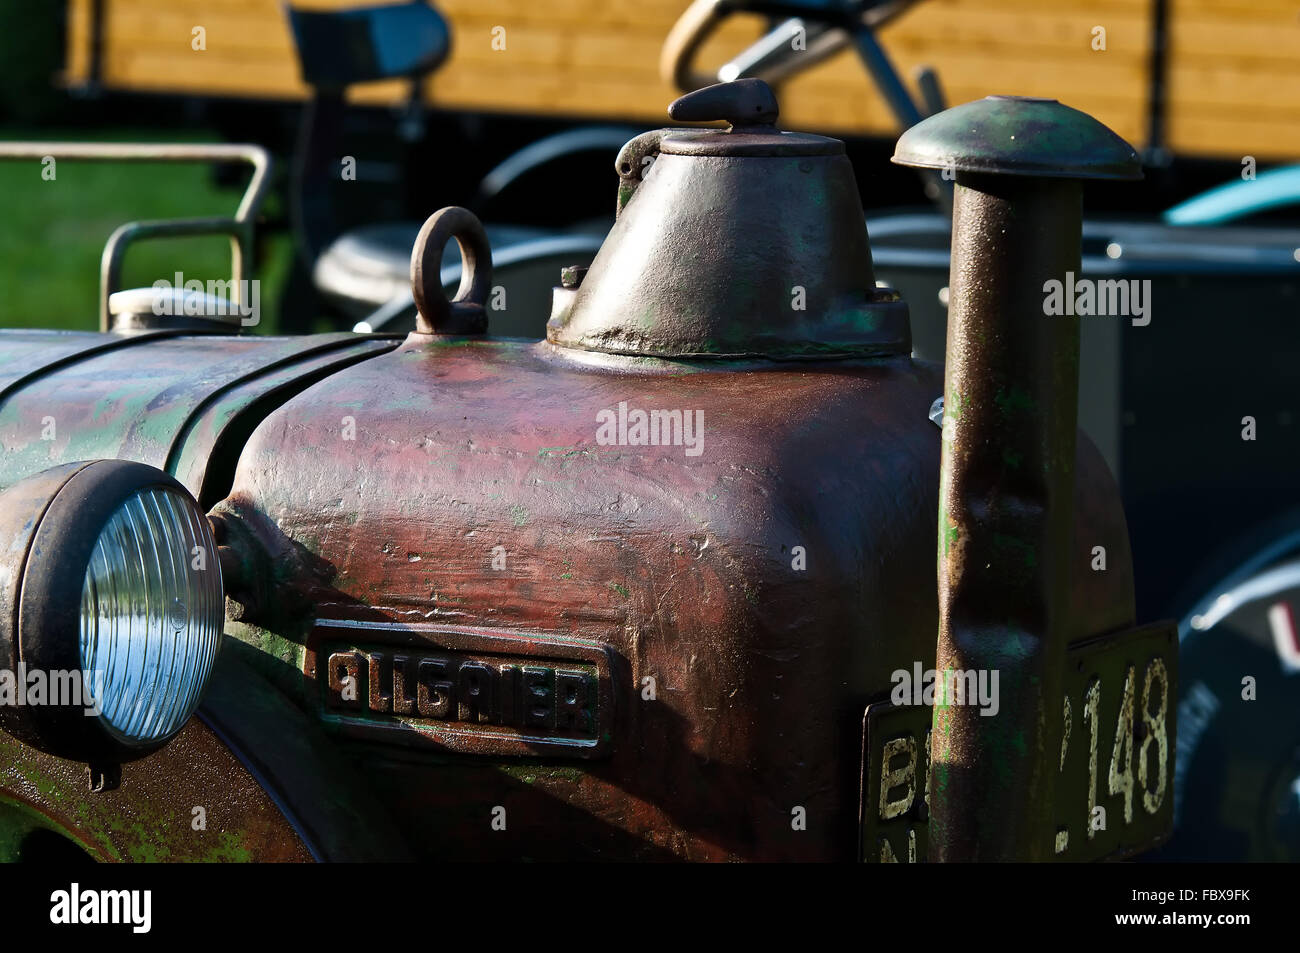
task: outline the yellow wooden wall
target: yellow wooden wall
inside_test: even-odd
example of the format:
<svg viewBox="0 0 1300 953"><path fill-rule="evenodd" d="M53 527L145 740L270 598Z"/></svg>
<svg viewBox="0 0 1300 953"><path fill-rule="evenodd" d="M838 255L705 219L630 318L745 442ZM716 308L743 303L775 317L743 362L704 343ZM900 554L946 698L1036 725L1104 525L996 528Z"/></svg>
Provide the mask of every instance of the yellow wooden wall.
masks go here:
<svg viewBox="0 0 1300 953"><path fill-rule="evenodd" d="M688 0L434 0L453 25L454 53L430 83L429 101L447 108L661 121L674 92L657 75L658 56L664 37ZM1052 97L1094 114L1139 147L1146 141L1151 0L926 0L881 32L883 43L906 73L922 62L935 66L952 104L999 92ZM1167 143L1179 153L1231 157L1300 158L1300 0L1170 0ZM279 0L107 0L103 79L109 88L291 99L305 95ZM781 95L784 126L847 133L894 134L893 121L852 54L845 52L787 84ZM67 82L83 81L89 68L89 0L70 0ZM760 20L738 17L720 32L700 60L714 66L760 34ZM358 101L395 100L402 86L388 83L357 91ZM206 51L191 50L191 30L198 24L206 29ZM319 8L357 5L365 0L311 0ZM1096 26L1106 28L1106 51L1091 48ZM492 30L504 26L506 50L493 50Z"/></svg>

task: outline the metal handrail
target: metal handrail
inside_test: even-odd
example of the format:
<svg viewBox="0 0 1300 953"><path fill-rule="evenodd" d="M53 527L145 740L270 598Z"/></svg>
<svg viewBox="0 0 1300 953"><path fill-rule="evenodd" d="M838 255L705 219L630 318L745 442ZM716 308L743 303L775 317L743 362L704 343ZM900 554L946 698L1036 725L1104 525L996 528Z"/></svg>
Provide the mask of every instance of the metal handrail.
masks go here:
<svg viewBox="0 0 1300 953"><path fill-rule="evenodd" d="M118 289L126 247L139 239L215 234L231 236L232 296L234 303L239 302L247 262L251 262L255 219L268 189L272 160L266 149L252 144L186 144L47 142L0 142L0 160L26 160L111 161L245 163L254 169L234 216L128 222L114 231L107 241L102 255L99 309L100 331L106 331L110 328L109 297Z"/></svg>

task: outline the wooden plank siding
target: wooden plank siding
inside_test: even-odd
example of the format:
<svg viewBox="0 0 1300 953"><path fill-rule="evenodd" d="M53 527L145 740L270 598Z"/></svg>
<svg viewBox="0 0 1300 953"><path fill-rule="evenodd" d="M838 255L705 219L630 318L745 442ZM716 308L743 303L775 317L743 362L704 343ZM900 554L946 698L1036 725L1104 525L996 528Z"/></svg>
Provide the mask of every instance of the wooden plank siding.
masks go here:
<svg viewBox="0 0 1300 953"><path fill-rule="evenodd" d="M452 58L428 83L428 100L441 108L658 121L675 93L658 76L657 63L663 39L688 0L437 0L453 27ZM1139 147L1147 140L1153 0L926 0L882 31L882 42L907 76L920 63L935 66L951 103L998 93L1050 96L1092 113ZM1180 154L1273 159L1300 158L1300 0L1169 0L1166 145ZM302 98L304 94L280 0L105 0L101 79L108 88L237 97ZM842 133L894 135L895 123L851 52L846 52L789 82L780 94L785 125ZM89 78L92 0L70 0L66 81L76 84ZM762 20L738 15L706 47L700 63L715 66L761 34ZM355 90L354 99L370 103L393 102L404 93L402 83L379 83ZM190 47L192 27L205 27L207 50L195 52ZM364 0L312 0L315 8L355 6ZM1106 50L1092 50L1093 29L1106 29ZM505 51L492 47L493 27L505 27Z"/></svg>

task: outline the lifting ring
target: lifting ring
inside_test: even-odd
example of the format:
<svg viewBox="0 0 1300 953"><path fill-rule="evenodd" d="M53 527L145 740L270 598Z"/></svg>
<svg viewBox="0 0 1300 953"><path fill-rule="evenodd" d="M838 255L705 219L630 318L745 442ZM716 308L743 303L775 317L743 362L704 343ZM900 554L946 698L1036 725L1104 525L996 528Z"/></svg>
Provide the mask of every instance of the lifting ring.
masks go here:
<svg viewBox="0 0 1300 953"><path fill-rule="evenodd" d="M423 225L414 244L411 261L412 292L417 307L416 332L424 334L483 334L487 327L486 303L492 280L492 256L490 244L482 224L473 213L462 207L446 207L432 214ZM441 274L442 253L447 241L454 237L460 249L462 264L461 278L455 297L449 302L442 289Z"/></svg>

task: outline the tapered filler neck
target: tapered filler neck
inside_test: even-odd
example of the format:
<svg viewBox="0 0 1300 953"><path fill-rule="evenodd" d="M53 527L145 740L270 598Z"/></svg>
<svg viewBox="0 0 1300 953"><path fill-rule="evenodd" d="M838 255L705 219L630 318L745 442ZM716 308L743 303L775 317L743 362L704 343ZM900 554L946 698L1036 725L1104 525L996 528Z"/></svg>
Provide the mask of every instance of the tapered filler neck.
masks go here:
<svg viewBox="0 0 1300 953"><path fill-rule="evenodd" d="M638 136L622 149L616 164L620 179L617 221L588 271L556 289L547 340L567 348L637 356L726 359L735 358L817 359L909 354L911 347L907 308L896 293L876 288L866 227L853 171L839 139L776 130L778 107L771 90L760 80L742 80L697 91L672 103L670 117L685 121L726 121L727 129L664 129Z"/></svg>

